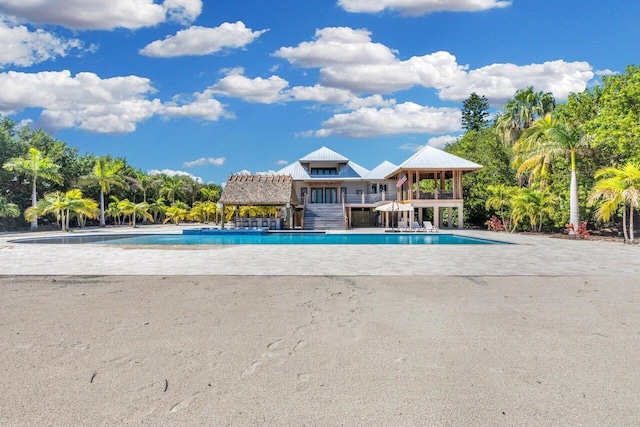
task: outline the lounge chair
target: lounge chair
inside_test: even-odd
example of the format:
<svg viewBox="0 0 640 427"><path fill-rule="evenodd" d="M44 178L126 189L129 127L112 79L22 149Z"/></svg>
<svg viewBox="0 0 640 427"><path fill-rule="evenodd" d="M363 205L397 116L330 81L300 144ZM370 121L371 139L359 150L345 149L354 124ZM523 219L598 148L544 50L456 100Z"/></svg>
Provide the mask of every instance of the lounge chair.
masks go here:
<svg viewBox="0 0 640 427"><path fill-rule="evenodd" d="M404 221L398 224L401 231L405 232L409 232L414 231L410 226L410 222L408 221Z"/></svg>
<svg viewBox="0 0 640 427"><path fill-rule="evenodd" d="M433 232L438 232L439 230L437 227L433 226L433 224L429 221L423 221L423 229L424 231Z"/></svg>
<svg viewBox="0 0 640 427"><path fill-rule="evenodd" d="M417 232L420 231L425 231L423 227L420 227L419 222L417 221L413 221L412 226L412 230Z"/></svg>

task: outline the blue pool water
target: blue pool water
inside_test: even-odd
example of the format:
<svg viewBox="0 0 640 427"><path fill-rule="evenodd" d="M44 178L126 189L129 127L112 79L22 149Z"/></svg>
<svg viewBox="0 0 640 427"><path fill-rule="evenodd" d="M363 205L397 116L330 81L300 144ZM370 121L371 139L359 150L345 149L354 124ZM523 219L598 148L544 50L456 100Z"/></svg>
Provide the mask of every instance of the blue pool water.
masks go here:
<svg viewBox="0 0 640 427"><path fill-rule="evenodd" d="M442 233L390 233L368 234L336 234L314 233L286 233L241 234L197 235L162 234L107 236L78 236L21 240L21 243L61 243L65 244L78 243L110 244L121 245L244 245L248 244L275 245L287 245L291 244L306 245L330 244L337 245L424 245L447 244L502 244L502 242Z"/></svg>

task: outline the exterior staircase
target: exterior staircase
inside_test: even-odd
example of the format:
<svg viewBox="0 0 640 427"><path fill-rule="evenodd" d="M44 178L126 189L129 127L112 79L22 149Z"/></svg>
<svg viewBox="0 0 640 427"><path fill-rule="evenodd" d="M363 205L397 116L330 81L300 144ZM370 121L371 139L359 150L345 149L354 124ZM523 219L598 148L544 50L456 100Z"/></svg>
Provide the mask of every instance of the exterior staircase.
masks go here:
<svg viewBox="0 0 640 427"><path fill-rule="evenodd" d="M342 205L337 203L318 204L306 203L304 211L304 230L345 230L345 224L342 209Z"/></svg>

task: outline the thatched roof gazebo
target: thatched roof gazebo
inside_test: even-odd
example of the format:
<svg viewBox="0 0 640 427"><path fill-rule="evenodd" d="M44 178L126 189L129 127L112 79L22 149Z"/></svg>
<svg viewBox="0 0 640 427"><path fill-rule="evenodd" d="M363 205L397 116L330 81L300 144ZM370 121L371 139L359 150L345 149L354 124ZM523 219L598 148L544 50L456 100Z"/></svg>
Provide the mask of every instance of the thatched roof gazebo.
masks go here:
<svg viewBox="0 0 640 427"><path fill-rule="evenodd" d="M285 206L288 204L294 206L298 204L292 177L287 175L230 175L220 198L219 202L225 205L252 206Z"/></svg>

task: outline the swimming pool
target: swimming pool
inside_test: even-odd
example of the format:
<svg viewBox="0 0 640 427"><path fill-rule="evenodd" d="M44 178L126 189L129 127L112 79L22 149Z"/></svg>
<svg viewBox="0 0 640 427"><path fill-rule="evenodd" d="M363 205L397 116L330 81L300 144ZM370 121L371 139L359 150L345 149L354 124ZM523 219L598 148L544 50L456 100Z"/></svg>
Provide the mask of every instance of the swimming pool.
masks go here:
<svg viewBox="0 0 640 427"><path fill-rule="evenodd" d="M176 234L99 235L54 237L16 240L11 241L17 243L63 244L97 244L120 245L264 245L384 245L426 245L449 244L505 244L503 242L444 233L381 233L371 234L325 233L317 232L305 233L297 232L291 233L280 232L276 233L200 235Z"/></svg>

